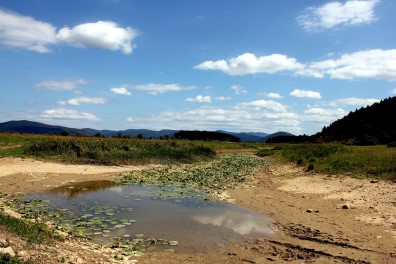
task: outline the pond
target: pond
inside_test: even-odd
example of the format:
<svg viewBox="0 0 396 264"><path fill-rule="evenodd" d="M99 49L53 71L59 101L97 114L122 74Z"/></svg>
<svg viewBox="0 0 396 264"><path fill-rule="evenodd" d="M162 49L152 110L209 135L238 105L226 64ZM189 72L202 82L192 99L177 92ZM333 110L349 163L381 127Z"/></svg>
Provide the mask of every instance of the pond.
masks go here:
<svg viewBox="0 0 396 264"><path fill-rule="evenodd" d="M72 230L74 234L86 236L99 243L108 243L114 239L127 239L136 241L153 238L154 244L164 244L166 248L172 248L178 251L207 251L227 244L232 241L241 241L251 238L260 238L270 236L273 232L271 228L272 219L257 212L227 203L218 202L211 200L203 193L191 188L184 188L168 185L164 186L154 185L122 185L107 181L87 182L64 186L46 192L23 197L27 204L26 212L30 211L34 212L38 210L45 211L48 217L58 223L60 229ZM154 250L159 247L150 247Z"/></svg>

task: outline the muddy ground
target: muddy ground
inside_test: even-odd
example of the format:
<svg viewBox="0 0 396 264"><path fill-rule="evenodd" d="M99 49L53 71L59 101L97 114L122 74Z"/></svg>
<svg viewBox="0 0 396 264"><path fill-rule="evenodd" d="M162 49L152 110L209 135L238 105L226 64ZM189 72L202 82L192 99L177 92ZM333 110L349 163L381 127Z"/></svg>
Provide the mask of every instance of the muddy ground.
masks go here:
<svg viewBox="0 0 396 264"><path fill-rule="evenodd" d="M252 209L272 217L275 222L273 228L275 232L272 237L245 241L217 248L207 252L178 252L177 247L174 252L148 252L145 256L124 258L122 262L114 258L119 255L117 251L106 249L88 242L71 239L51 246L43 245L37 246L28 244L0 227L0 247L4 248L10 246L17 255L26 259L30 258L39 263L195 263L396 263L396 183L363 179L356 179L351 175L328 176L305 172L294 164L283 165L272 162L253 176L250 185L227 191L223 197L241 206ZM4 158L0 160L0 192L14 194L19 192L26 193L45 190L71 182L114 179L123 172L145 168L140 166L114 167L79 165L66 165L39 161L28 159Z"/></svg>

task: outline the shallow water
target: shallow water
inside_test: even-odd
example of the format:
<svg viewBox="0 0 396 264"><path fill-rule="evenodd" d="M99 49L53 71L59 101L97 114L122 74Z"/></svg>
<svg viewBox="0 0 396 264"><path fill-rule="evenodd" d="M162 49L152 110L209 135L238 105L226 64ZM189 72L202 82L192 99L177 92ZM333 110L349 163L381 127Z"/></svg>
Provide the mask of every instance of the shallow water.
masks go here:
<svg viewBox="0 0 396 264"><path fill-rule="evenodd" d="M232 241L242 241L249 238L260 238L270 236L273 232L271 228L272 219L251 210L234 205L207 200L204 194L193 189L170 186L144 185L118 185L112 182L102 181L100 182L86 182L54 189L50 191L25 197L25 199L35 199L48 200L48 208L64 208L63 211L71 212L80 219L80 230L87 231L87 235L98 241L105 242L115 237L132 237L137 234L144 234L144 237L153 237L180 242L178 246L173 248L179 251L206 251L226 244ZM91 229L95 222L100 224L101 228ZM82 223L81 219L85 219L88 224Z"/></svg>

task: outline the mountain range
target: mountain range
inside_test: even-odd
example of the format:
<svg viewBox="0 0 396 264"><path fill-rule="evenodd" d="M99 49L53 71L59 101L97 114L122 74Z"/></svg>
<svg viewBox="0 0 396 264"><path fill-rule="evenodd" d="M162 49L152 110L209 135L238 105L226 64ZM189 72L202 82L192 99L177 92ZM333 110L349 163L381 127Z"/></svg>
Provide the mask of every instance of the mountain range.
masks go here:
<svg viewBox="0 0 396 264"><path fill-rule="evenodd" d="M63 126L58 126L25 120L11 121L0 123L0 132L16 133L39 134L57 134L66 131L72 135L82 134L88 136L100 135L107 136L123 136L136 137L140 135L146 138L159 138L165 136L171 137L180 130L158 130L160 131L145 129L131 129L115 131L117 130L99 130L88 128L76 129L78 128L71 128ZM238 133L219 130L214 132L220 132L232 135L237 137L244 142L265 142L267 139L281 135L286 136L292 136L292 134L285 132L278 132L270 134L259 132L246 132Z"/></svg>

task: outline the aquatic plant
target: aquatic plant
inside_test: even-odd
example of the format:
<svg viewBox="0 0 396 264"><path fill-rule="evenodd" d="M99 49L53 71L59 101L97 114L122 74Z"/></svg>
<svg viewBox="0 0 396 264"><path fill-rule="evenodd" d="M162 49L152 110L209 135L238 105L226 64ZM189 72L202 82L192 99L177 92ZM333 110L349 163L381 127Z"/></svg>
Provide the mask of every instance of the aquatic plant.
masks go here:
<svg viewBox="0 0 396 264"><path fill-rule="evenodd" d="M266 163L262 160L253 155L245 153L232 153L230 154L219 155L217 159L211 162L201 163L196 164L172 165L165 168L156 168L148 170L135 171L125 175L118 181L125 184L130 183L160 183L164 185L175 183L184 186L190 185L198 187L207 191L219 190L223 190L227 188L232 188L238 185L246 182L256 169Z"/></svg>

